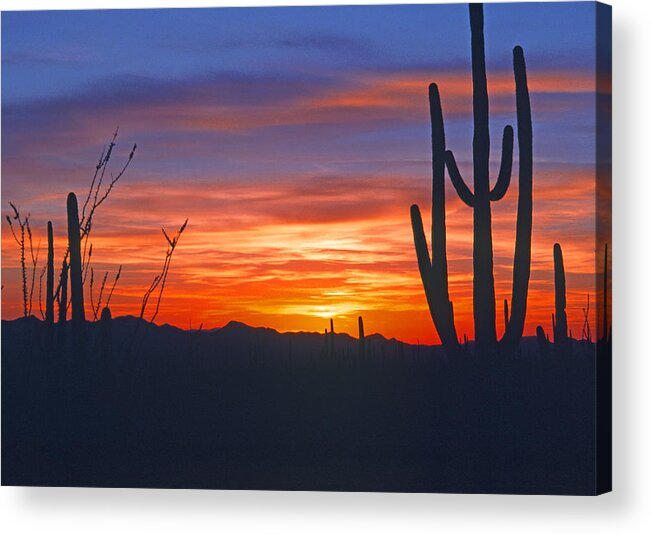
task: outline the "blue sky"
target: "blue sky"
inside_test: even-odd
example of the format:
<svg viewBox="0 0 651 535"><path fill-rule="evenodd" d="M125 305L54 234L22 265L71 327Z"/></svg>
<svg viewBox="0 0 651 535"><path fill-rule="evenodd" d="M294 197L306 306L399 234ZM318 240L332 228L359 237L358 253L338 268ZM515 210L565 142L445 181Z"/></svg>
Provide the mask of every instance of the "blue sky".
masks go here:
<svg viewBox="0 0 651 535"><path fill-rule="evenodd" d="M100 85L108 79L136 76L158 79L177 79L212 72L272 73L287 70L312 72L353 69L385 70L426 66L441 68L468 64L469 32L465 4L448 5L354 6L268 8L246 8L4 12L2 18L3 104L38 98L59 97ZM516 44L523 45L530 61L548 62L564 68L579 67L592 52L594 16L592 2L550 4L545 3L493 4L486 8L486 41L489 66L496 67L504 64L504 56Z"/></svg>

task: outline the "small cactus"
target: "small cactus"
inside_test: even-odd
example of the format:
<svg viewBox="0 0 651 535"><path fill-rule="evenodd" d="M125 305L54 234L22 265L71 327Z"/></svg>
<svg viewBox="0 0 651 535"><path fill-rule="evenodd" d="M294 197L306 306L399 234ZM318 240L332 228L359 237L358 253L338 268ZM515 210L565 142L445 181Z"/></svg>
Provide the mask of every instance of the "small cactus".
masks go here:
<svg viewBox="0 0 651 535"><path fill-rule="evenodd" d="M48 242L47 257L46 290L46 305L45 320L48 325L52 325L54 322L54 254L53 231L52 221L48 221L47 226L47 236Z"/></svg>
<svg viewBox="0 0 651 535"><path fill-rule="evenodd" d="M536 329L536 335L539 349L540 357L547 357L549 354L549 346L550 344L547 336L542 326L538 325Z"/></svg>
<svg viewBox="0 0 651 535"><path fill-rule="evenodd" d="M566 309L566 282L563 258L561 246L556 242L553 248L554 266L555 304L555 314L552 315L553 319L553 331L555 348L559 355L564 353L567 349L568 343L568 333Z"/></svg>
<svg viewBox="0 0 651 535"><path fill-rule="evenodd" d="M360 361L364 360L365 356L365 337L363 320L362 316L358 316L358 329L359 359Z"/></svg>

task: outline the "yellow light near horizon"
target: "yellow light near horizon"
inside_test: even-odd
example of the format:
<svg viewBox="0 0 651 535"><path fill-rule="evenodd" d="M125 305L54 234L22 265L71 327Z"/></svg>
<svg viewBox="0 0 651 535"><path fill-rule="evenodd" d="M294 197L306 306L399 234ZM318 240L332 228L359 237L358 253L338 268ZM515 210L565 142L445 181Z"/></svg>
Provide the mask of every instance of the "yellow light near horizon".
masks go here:
<svg viewBox="0 0 651 535"><path fill-rule="evenodd" d="M320 307L315 307L312 313L317 316L321 318L330 318L335 317L340 315L339 311L336 307L326 306Z"/></svg>

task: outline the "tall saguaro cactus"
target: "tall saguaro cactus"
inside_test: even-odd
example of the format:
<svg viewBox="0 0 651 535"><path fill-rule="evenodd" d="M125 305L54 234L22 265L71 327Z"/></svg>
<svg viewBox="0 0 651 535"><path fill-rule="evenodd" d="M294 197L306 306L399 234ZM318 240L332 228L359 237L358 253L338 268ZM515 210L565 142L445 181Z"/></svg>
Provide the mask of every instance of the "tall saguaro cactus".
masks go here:
<svg viewBox="0 0 651 535"><path fill-rule="evenodd" d="M52 222L48 220L47 227L47 238L48 240L46 278L46 305L45 320L48 325L52 325L54 322L54 254L53 229Z"/></svg>
<svg viewBox="0 0 651 535"><path fill-rule="evenodd" d="M473 148L473 169L474 187L472 192L462 178L453 153L445 148L443 124L437 85L430 85L430 112L432 123L432 157L433 179L432 204L432 259L430 263L420 212L415 204L411 209L412 226L420 273L433 321L447 353L456 353L460 348L455 330L452 304L449 300L445 229L444 171L446 166L452 183L461 200L473 209L473 294L476 352L484 356L514 353L521 339L524 327L530 270L532 213L532 124L524 56L521 46L513 49L513 64L516 94L519 158L519 186L511 306L511 314L507 319L503 338L497 342L491 218L491 203L503 198L510 186L513 152L513 128L507 125L503 131L501 165L495 185L491 188L489 177L490 136L489 131L489 107L486 75L483 28L483 8L481 4L470 4L474 125Z"/></svg>
<svg viewBox="0 0 651 535"><path fill-rule="evenodd" d="M67 201L68 234L70 265L70 278L72 313L72 326L74 343L80 343L84 337L85 320L82 272L80 230L77 199L75 194L71 192L68 196Z"/></svg>

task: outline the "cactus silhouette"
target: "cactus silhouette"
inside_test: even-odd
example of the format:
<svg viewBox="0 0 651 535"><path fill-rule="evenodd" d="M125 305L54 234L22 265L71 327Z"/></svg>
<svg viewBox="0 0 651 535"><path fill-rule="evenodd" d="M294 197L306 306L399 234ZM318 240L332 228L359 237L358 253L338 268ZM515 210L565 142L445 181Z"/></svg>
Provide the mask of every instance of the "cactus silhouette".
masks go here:
<svg viewBox="0 0 651 535"><path fill-rule="evenodd" d="M507 318L505 332L498 345L496 333L496 320L491 219L491 203L503 198L510 186L513 151L513 128L507 125L503 131L501 164L496 182L491 190L489 178L489 155L490 151L489 112L483 33L483 8L481 4L470 4L474 125L473 148L473 163L474 191L470 190L461 176L453 153L445 148L443 122L437 85L430 85L430 112L432 123L432 157L433 179L432 204L432 259L430 263L419 207L411 206L412 226L420 273L433 321L446 351L451 354L459 353L459 345L454 324L453 307L448 295L445 222L444 171L446 166L455 190L463 202L473 209L473 312L475 327L475 352L482 356L492 356L499 352L505 355L513 354L519 345L524 328L530 272L532 215L532 132L531 113L523 49L517 45L513 51L513 67L515 80L519 157L518 203L510 317Z"/></svg>
<svg viewBox="0 0 651 535"><path fill-rule="evenodd" d="M567 331L568 333L566 309L566 282L563 258L561 246L556 242L553 247L554 267L555 299L555 314L552 315L554 342L556 351L562 353L566 350L568 342Z"/></svg>
<svg viewBox="0 0 651 535"><path fill-rule="evenodd" d="M335 335L333 319L331 317L330 322L329 344L329 354L330 358L333 358L335 354Z"/></svg>
<svg viewBox="0 0 651 535"><path fill-rule="evenodd" d="M549 354L549 346L550 344L542 326L538 325L536 329L536 336L540 354L541 357L547 357Z"/></svg>
<svg viewBox="0 0 651 535"><path fill-rule="evenodd" d="M67 201L68 234L70 265L70 279L72 311L72 323L73 339L75 344L81 344L84 338L85 320L82 272L80 231L77 199L74 193L70 192L68 196Z"/></svg>
<svg viewBox="0 0 651 535"><path fill-rule="evenodd" d="M432 163L432 228L431 232L432 250L431 261L420 211L418 205L412 205L411 210L412 228L419 269L431 316L443 345L449 354L459 353L460 349L453 316L453 305L449 298L446 242L445 185L444 181L445 171L445 143L444 126L439 91L436 84L429 84L429 97L431 129Z"/></svg>
<svg viewBox="0 0 651 535"><path fill-rule="evenodd" d="M52 221L48 221L47 226L47 236L48 242L46 276L46 305L45 320L47 324L52 325L54 322L54 254L53 231Z"/></svg>
<svg viewBox="0 0 651 535"><path fill-rule="evenodd" d="M365 339L363 319L361 315L358 318L358 338L359 360L362 361L365 356Z"/></svg>

